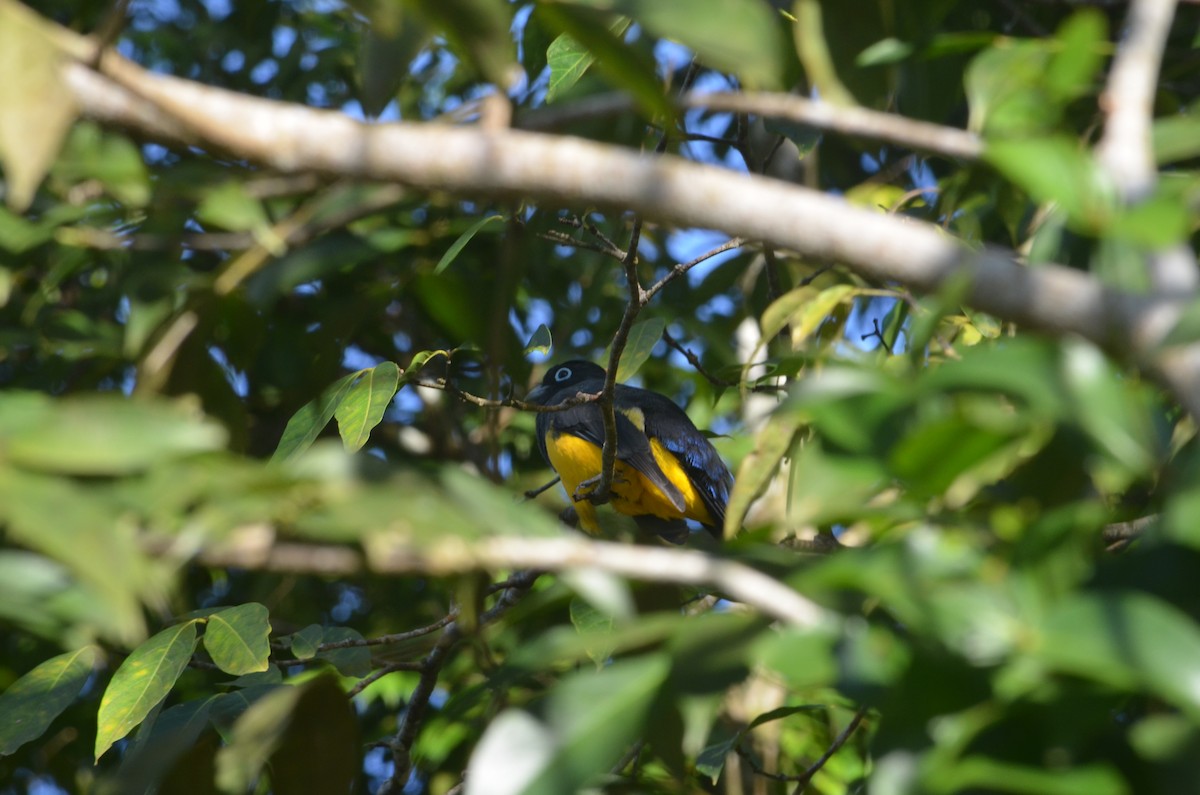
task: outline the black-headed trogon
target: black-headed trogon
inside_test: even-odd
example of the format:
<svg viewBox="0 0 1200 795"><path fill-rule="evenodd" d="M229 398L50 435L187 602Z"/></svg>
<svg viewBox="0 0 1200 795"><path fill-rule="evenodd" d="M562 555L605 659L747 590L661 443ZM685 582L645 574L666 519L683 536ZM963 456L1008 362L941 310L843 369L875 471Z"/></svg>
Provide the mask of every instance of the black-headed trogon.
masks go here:
<svg viewBox="0 0 1200 795"><path fill-rule="evenodd" d="M686 537L685 519L697 520L720 539L733 476L707 438L695 426L684 411L669 398L649 390L618 384L614 396L617 442L616 459L610 504L619 512L635 517L642 527L677 542ZM537 439L541 452L560 477L569 498L573 498L582 529L593 534L600 532L595 507L578 492L580 485L600 475L604 437L603 418L598 402L587 402L561 411L538 413L536 421ZM594 363L576 360L557 364L549 369L541 384L530 392L526 401L547 406L559 405L580 393L598 393L603 389L605 370Z"/></svg>

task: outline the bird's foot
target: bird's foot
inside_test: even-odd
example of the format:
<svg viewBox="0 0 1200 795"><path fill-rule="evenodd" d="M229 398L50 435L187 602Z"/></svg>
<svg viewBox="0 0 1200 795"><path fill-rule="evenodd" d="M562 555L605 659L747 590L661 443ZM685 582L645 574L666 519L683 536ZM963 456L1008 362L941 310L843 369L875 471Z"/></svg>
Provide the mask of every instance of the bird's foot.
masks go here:
<svg viewBox="0 0 1200 795"><path fill-rule="evenodd" d="M611 497L611 485L608 493L602 495L595 490L602 480L602 475L597 475L580 482L572 495L572 499L576 502L587 501L593 504L602 504L608 502ZM615 474L612 482L614 486L619 483L625 483L629 481Z"/></svg>

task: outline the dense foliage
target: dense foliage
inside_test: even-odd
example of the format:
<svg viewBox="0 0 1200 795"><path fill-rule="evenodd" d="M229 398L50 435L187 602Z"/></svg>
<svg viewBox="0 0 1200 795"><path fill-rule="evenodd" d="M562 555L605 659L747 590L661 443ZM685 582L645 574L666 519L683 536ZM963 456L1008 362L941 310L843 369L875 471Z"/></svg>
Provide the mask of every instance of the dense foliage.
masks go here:
<svg viewBox="0 0 1200 795"><path fill-rule="evenodd" d="M1158 73L1150 187L1131 197L1098 155L1109 72L1127 26L1127 4L972 0L844 2L740 0L137 0L104 6L83 0L0 1L0 415L0 793L573 792L1045 793L1107 795L1200 790L1199 461L1187 402L1122 355L1133 343L1054 333L1057 296L1040 298L1026 323L977 311L962 280L922 296L905 279L865 277L858 265L623 213L581 187L558 202L492 190L449 194L304 168L274 171L240 150L101 113L62 81L68 61L105 71L79 47L98 42L144 68L242 94L390 122L521 127L793 182L965 242L1015 251L1031 269L1064 265L1123 295L1147 295L1164 251L1191 263L1200 191L1200 79L1196 5L1177 8ZM619 375L684 404L737 474L724 543L670 547L608 511L606 531L625 548L577 539L556 518L568 501L559 488L524 498L554 476L537 453L533 414L518 403L552 360L607 360L614 339L624 347ZM876 132L677 104L684 93L743 91L818 96L836 112L864 107L971 133L981 156L947 154L933 138L907 146ZM1191 312L1170 342L1196 339ZM630 276L653 296L631 301Z"/></svg>

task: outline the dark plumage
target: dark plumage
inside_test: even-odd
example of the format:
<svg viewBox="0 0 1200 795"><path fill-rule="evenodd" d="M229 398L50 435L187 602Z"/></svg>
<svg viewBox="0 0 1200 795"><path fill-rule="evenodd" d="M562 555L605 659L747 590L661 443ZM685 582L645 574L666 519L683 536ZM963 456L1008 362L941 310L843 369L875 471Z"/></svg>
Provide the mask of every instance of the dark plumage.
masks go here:
<svg viewBox="0 0 1200 795"><path fill-rule="evenodd" d="M614 395L617 426L617 460L611 503L617 511L642 519L638 522L675 541L687 532L682 520L691 518L705 525L716 537L720 536L733 477L708 439L698 431L684 411L670 399L653 391L619 384ZM593 401L558 412L538 413L536 422L538 443L544 457L558 473L575 504L583 529L596 534L599 530L594 507L582 497L588 489L588 482L600 474L601 448L604 440L603 421L599 405ZM553 366L527 400L549 406L560 404L580 393L601 392L606 371L587 361L569 361Z"/></svg>

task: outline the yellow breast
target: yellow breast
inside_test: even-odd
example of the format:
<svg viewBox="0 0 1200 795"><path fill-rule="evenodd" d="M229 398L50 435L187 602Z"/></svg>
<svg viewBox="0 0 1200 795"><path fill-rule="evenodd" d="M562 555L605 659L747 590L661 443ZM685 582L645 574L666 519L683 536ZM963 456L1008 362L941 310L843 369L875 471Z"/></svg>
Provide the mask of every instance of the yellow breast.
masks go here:
<svg viewBox="0 0 1200 795"><path fill-rule="evenodd" d="M685 510L681 513L654 484L631 466L618 460L615 467L611 504L618 512L633 516L649 514L667 520L686 518L712 524L711 516L679 461L655 439L650 441L655 460L668 479L680 489L685 499ZM546 449L552 466L558 474L569 498L575 494L580 484L601 474L602 452L599 446L574 436L552 432L546 435ZM585 500L574 503L582 529L594 534L600 532L594 506Z"/></svg>

